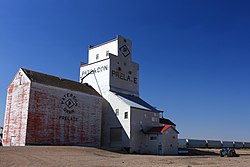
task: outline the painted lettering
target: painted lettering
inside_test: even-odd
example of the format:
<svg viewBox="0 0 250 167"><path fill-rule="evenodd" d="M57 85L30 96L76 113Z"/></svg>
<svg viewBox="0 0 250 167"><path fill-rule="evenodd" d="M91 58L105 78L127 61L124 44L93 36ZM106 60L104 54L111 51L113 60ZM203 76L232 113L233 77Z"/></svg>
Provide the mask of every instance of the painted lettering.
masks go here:
<svg viewBox="0 0 250 167"><path fill-rule="evenodd" d="M137 84L137 78L136 77L132 78L131 77L129 74L127 75L123 73L118 71L112 70L111 72L111 76L122 80L127 81L132 83Z"/></svg>
<svg viewBox="0 0 250 167"><path fill-rule="evenodd" d="M91 73L91 74L96 73L100 73L108 70L108 65L105 65L101 66L94 68L88 70L82 71L81 77L83 77L88 74Z"/></svg>
<svg viewBox="0 0 250 167"><path fill-rule="evenodd" d="M134 84L137 84L137 78L134 78Z"/></svg>
<svg viewBox="0 0 250 167"><path fill-rule="evenodd" d="M73 116L59 116L58 118L59 120L72 121L78 121L78 118Z"/></svg>

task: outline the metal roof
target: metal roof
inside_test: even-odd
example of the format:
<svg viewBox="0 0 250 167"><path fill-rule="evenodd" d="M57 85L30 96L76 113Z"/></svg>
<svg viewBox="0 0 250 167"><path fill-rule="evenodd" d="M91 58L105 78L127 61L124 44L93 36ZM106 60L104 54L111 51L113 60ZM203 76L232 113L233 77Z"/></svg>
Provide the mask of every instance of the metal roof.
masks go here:
<svg viewBox="0 0 250 167"><path fill-rule="evenodd" d="M73 91L77 91L89 94L92 95L99 96L101 95L90 86L91 85L86 84L82 84L78 82L54 76L33 71L23 68L21 68L22 70L32 82L40 83L41 84L48 85L61 88L68 89Z"/></svg>
<svg viewBox="0 0 250 167"><path fill-rule="evenodd" d="M147 134L162 133L163 133L170 128L172 128L176 133L180 133L172 126L170 125L166 125L164 126L154 127L150 129L146 132Z"/></svg>
<svg viewBox="0 0 250 167"><path fill-rule="evenodd" d="M166 125L171 125L175 126L177 125L170 120L165 118L161 118L160 117L159 122Z"/></svg>
<svg viewBox="0 0 250 167"><path fill-rule="evenodd" d="M148 110L156 112L163 112L158 110L157 109L146 102L139 97L132 95L125 94L116 92L114 92L116 95L126 103L132 107L141 109Z"/></svg>

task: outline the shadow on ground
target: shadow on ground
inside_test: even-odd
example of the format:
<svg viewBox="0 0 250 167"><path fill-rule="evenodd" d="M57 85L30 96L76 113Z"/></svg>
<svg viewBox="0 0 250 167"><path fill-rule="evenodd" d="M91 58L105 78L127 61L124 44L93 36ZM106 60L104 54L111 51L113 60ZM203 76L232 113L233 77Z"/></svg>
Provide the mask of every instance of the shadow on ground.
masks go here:
<svg viewBox="0 0 250 167"><path fill-rule="evenodd" d="M105 151L113 152L114 153L125 154L129 154L128 150L127 150L124 148L113 148L103 147L98 148Z"/></svg>
<svg viewBox="0 0 250 167"><path fill-rule="evenodd" d="M220 154L218 153L213 150L204 150L192 148L187 149L186 150L185 149L186 153L181 155L192 156L201 156L214 155L218 156Z"/></svg>

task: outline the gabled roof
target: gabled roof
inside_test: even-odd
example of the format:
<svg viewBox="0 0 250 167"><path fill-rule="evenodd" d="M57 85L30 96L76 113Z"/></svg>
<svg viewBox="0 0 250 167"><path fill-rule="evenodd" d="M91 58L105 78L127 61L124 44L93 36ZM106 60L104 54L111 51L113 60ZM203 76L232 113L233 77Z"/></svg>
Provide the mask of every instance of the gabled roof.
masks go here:
<svg viewBox="0 0 250 167"><path fill-rule="evenodd" d="M163 133L170 128L172 128L176 133L180 133L172 126L170 125L166 125L164 126L154 127L150 129L146 132L148 134L152 134Z"/></svg>
<svg viewBox="0 0 250 167"><path fill-rule="evenodd" d="M161 124L170 125L176 126L177 125L168 119L164 118L160 118L159 121Z"/></svg>
<svg viewBox="0 0 250 167"><path fill-rule="evenodd" d="M139 97L131 95L115 92L114 92L116 95L126 103L132 107L141 109L148 110L156 112L163 112L161 111L160 111L155 108L143 100Z"/></svg>
<svg viewBox="0 0 250 167"><path fill-rule="evenodd" d="M54 76L33 71L23 68L21 68L22 70L32 82L40 83L40 84L52 86L61 88L68 89L73 91L77 91L89 94L91 95L100 96L100 94L93 89L90 85L86 84L82 84L78 82Z"/></svg>

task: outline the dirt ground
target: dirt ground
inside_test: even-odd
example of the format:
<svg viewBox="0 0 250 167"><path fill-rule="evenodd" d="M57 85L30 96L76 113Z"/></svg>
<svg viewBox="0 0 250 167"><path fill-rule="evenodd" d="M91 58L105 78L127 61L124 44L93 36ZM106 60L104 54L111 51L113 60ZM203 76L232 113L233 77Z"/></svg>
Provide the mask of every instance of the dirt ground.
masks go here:
<svg viewBox="0 0 250 167"><path fill-rule="evenodd" d="M165 166L174 167L196 167L200 166L205 167L205 166L216 167L216 166L223 167L237 166L238 167L245 167L250 166L250 150L235 150L241 157L220 157L216 154L220 150L197 150L204 153L209 152L213 154L208 155L208 154L189 156L166 156L144 155L139 155L120 153L113 152L102 149L93 148L85 147L47 146L27 146L25 147L0 147L0 167L41 167L45 166L56 167L76 167L80 166L107 167L137 167L141 166L146 167L161 167Z"/></svg>

